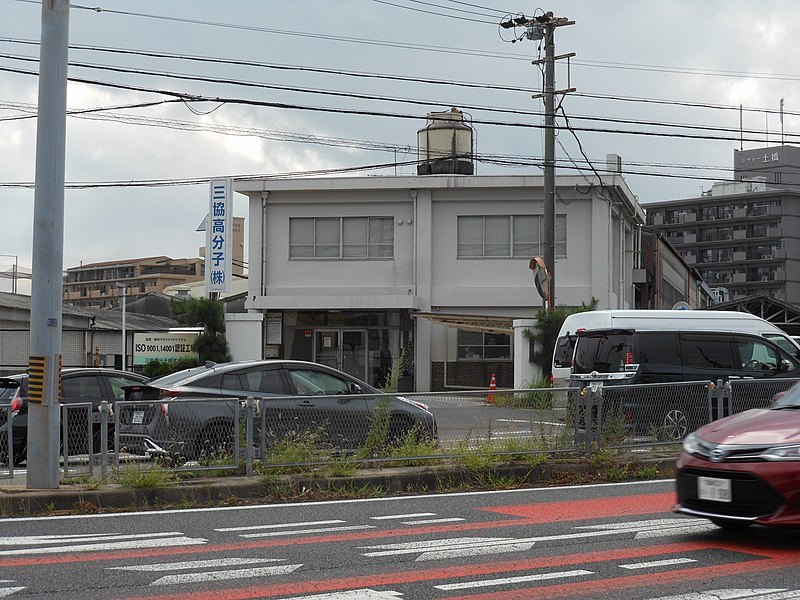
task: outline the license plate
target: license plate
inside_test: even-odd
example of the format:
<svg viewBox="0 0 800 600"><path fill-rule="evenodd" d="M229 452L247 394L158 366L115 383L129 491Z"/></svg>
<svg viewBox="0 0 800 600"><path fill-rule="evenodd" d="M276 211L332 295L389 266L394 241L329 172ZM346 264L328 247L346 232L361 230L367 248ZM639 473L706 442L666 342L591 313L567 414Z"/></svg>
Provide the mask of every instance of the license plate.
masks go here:
<svg viewBox="0 0 800 600"><path fill-rule="evenodd" d="M698 498L701 500L707 500L723 502L732 502L731 480L720 478L698 477Z"/></svg>
<svg viewBox="0 0 800 600"><path fill-rule="evenodd" d="M144 411L140 411L136 410L138 411L134 411L132 421L133 424L142 424L144 419Z"/></svg>

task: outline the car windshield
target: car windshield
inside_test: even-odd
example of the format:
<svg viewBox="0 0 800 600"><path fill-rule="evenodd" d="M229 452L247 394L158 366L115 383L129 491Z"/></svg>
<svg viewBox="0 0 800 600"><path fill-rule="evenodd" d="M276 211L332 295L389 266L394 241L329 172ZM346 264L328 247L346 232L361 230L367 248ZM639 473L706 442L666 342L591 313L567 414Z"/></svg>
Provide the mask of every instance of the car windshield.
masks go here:
<svg viewBox="0 0 800 600"><path fill-rule="evenodd" d="M618 371L623 371L632 342L632 335L595 333L587 336L581 336L577 342L574 360L574 372L580 374L596 371L602 373Z"/></svg>
<svg viewBox="0 0 800 600"><path fill-rule="evenodd" d="M20 386L19 380L16 378L0 378L0 401L4 400L8 400L12 399L15 395L16 391Z"/></svg>
<svg viewBox="0 0 800 600"><path fill-rule="evenodd" d="M773 401L772 408L800 408L800 384L796 384L775 400Z"/></svg>

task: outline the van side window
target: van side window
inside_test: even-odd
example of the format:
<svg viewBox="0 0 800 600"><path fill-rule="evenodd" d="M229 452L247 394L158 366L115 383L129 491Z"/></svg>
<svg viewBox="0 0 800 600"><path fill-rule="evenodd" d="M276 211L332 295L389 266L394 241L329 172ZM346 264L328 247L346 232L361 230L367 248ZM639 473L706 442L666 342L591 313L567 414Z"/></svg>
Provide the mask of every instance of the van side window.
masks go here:
<svg viewBox="0 0 800 600"><path fill-rule="evenodd" d="M732 343L732 338L725 336L702 335L704 336L683 335L681 344L685 366L700 369L728 369L741 368L734 366L734 361Z"/></svg>
<svg viewBox="0 0 800 600"><path fill-rule="evenodd" d="M679 337L677 332L643 332L637 333L638 341L638 360L634 361L642 364L655 365L675 365L679 366L682 364Z"/></svg>

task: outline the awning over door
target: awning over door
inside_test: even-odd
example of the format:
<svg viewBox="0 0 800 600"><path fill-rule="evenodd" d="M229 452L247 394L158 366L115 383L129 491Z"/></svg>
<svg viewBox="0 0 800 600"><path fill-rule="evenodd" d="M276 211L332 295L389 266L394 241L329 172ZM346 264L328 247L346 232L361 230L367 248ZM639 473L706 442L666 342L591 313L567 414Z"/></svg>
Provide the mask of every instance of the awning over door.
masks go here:
<svg viewBox="0 0 800 600"><path fill-rule="evenodd" d="M513 317L497 317L478 315L447 314L434 312L417 312L410 315L415 318L423 318L447 327L455 328L468 331L513 335Z"/></svg>

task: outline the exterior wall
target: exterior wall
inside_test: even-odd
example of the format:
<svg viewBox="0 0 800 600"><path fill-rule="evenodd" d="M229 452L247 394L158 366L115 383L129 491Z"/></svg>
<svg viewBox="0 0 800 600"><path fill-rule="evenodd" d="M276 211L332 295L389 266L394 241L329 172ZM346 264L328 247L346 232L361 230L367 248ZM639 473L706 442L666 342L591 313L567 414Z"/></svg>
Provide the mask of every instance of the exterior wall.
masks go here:
<svg viewBox="0 0 800 600"><path fill-rule="evenodd" d="M234 361L249 360L258 360L263 358L262 325L264 315L259 313L225 313L225 335Z"/></svg>
<svg viewBox="0 0 800 600"><path fill-rule="evenodd" d="M739 180L762 178L767 184L785 188L800 188L800 148L785 145L739 151L734 149L734 179Z"/></svg>

